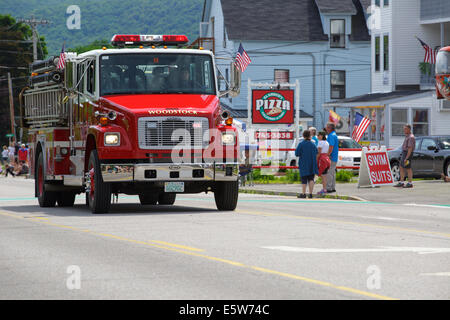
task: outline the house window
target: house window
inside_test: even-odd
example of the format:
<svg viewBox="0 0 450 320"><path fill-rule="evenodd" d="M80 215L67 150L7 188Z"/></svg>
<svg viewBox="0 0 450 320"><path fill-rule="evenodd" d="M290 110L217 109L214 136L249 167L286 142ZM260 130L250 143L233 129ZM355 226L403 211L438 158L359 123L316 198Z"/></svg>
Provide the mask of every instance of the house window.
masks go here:
<svg viewBox="0 0 450 320"><path fill-rule="evenodd" d="M386 35L384 37L384 45L383 49L384 49L383 53L384 59L383 58L384 64L384 71L389 70L389 37L390 36Z"/></svg>
<svg viewBox="0 0 450 320"><path fill-rule="evenodd" d="M389 6L389 0L384 0L384 4L382 5L386 6Z"/></svg>
<svg viewBox="0 0 450 320"><path fill-rule="evenodd" d="M404 136L404 132L403 129L404 125L408 123L407 118L408 120L408 109L397 109L393 108L391 112L391 130L392 136Z"/></svg>
<svg viewBox="0 0 450 320"><path fill-rule="evenodd" d="M333 19L331 20L330 21L330 47L333 48L345 48L345 20L341 19Z"/></svg>
<svg viewBox="0 0 450 320"><path fill-rule="evenodd" d="M380 38L381 37L377 36L375 38L375 71L380 71Z"/></svg>
<svg viewBox="0 0 450 320"><path fill-rule="evenodd" d="M275 69L274 72L274 82L277 83L289 83L289 70L285 69Z"/></svg>
<svg viewBox="0 0 450 320"><path fill-rule="evenodd" d="M412 117L413 134L416 136L424 136L429 134L428 109L413 109L412 112Z"/></svg>
<svg viewBox="0 0 450 320"><path fill-rule="evenodd" d="M345 81L346 83L345 71L331 70L330 74L331 92L331 99L345 99L346 89Z"/></svg>
<svg viewBox="0 0 450 320"><path fill-rule="evenodd" d="M376 6L380 6L380 0L375 0L375 4Z"/></svg>

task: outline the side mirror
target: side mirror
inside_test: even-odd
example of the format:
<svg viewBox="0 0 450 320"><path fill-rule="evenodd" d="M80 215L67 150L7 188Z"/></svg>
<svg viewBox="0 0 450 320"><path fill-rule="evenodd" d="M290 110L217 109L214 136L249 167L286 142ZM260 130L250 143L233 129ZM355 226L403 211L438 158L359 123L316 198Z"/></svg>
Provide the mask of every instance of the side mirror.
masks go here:
<svg viewBox="0 0 450 320"><path fill-rule="evenodd" d="M228 90L220 92L220 96L223 96L227 94L231 96L232 99L240 94L241 82L241 72L236 66L234 62L233 61L230 65L230 71L231 77Z"/></svg>
<svg viewBox="0 0 450 320"><path fill-rule="evenodd" d="M232 62L230 66L231 74L230 90L231 89L230 95L233 97L235 97L239 95L240 94L241 82L241 72L236 66L234 62Z"/></svg>
<svg viewBox="0 0 450 320"><path fill-rule="evenodd" d="M438 150L436 146L428 146L427 149L431 151L435 150L436 152Z"/></svg>

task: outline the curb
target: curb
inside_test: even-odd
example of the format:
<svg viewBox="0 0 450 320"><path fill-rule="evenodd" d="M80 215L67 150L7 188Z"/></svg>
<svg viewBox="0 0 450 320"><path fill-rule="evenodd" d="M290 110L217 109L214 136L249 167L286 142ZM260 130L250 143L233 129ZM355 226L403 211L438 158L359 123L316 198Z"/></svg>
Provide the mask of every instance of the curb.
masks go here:
<svg viewBox="0 0 450 320"><path fill-rule="evenodd" d="M269 191L265 190L249 189L239 189L239 193L252 194L272 195L279 196L297 197L300 193L293 192L289 192ZM320 199L335 199L342 200L363 201L368 201L359 197L343 195L333 195L319 196L315 194L313 194L313 198Z"/></svg>

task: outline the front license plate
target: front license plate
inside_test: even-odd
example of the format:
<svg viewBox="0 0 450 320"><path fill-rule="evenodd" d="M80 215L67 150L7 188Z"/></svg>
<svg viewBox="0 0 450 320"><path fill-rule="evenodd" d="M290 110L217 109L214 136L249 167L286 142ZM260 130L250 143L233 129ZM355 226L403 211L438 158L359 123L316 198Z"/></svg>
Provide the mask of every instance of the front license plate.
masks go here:
<svg viewBox="0 0 450 320"><path fill-rule="evenodd" d="M175 192L179 193L184 192L184 182L165 182L165 192Z"/></svg>

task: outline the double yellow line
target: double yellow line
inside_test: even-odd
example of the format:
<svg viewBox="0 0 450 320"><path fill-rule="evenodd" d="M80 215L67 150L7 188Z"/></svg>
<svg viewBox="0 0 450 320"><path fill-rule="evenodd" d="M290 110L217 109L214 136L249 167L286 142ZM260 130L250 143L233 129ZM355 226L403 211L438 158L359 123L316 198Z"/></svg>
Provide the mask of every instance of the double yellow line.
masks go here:
<svg viewBox="0 0 450 320"><path fill-rule="evenodd" d="M42 217L25 217L0 211L0 215L21 219L28 218L27 220L44 224L59 228L88 233L96 236L131 243L142 245L182 254L196 257L208 260L227 264L233 266L256 271L267 274L275 275L280 277L287 278L337 290L362 296L374 299L391 300L398 300L393 298L344 286L341 286L326 282L293 274L278 271L260 267L248 265L227 259L220 258L203 254L204 250L188 246L157 240L152 240L146 241L131 239L111 234L95 232L70 226L52 223L48 218Z"/></svg>

